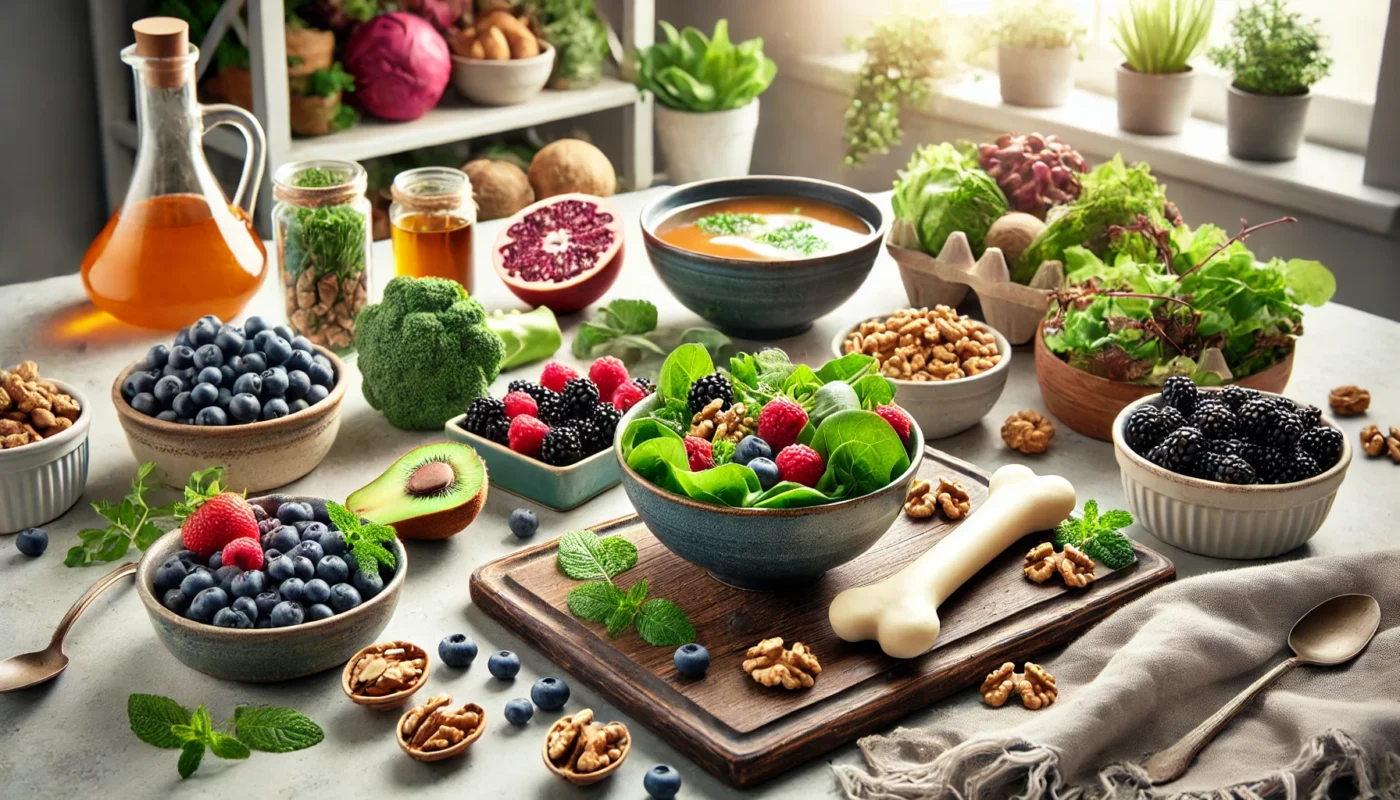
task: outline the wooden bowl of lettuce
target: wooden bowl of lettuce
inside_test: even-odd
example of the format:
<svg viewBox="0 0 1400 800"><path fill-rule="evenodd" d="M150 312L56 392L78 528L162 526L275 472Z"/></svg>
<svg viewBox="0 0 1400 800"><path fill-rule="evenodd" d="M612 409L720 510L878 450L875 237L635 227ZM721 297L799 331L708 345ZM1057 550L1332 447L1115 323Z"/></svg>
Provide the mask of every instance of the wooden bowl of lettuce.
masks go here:
<svg viewBox="0 0 1400 800"><path fill-rule="evenodd" d="M668 548L725 583L747 589L772 590L813 583L827 571L860 556L880 539L897 517L922 460L925 439L915 421L906 443L885 420L868 409L892 402L895 387L875 371L872 358L855 354L836 359L816 369L791 363L779 349L735 356L722 372L734 390L735 401L757 404L783 394L807 408L811 422L798 440L820 453L827 469L814 488L784 481L764 490L752 468L731 462L696 472L691 472L682 438L691 420L687 397L694 381L718 371L700 345L684 345L672 353L662 368L656 392L628 410L617 427L613 447L621 465L623 487L641 519ZM842 408L817 397L823 386L836 382L847 383L859 398L858 406Z"/></svg>

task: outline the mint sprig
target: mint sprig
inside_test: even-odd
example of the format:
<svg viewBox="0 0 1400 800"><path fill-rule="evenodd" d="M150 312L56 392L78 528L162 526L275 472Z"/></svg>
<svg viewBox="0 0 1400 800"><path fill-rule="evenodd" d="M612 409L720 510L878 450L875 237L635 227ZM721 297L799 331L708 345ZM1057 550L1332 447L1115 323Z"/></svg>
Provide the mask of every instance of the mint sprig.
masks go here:
<svg viewBox="0 0 1400 800"><path fill-rule="evenodd" d="M182 779L190 777L199 767L207 750L224 760L246 760L253 750L276 753L289 752L313 746L324 739L324 733L313 721L293 709L270 707L237 707L232 719L221 726L215 727L209 711L201 704L192 713L168 697L145 694L131 694L128 699L128 719L133 733L142 741L160 748L182 750L176 767ZM219 729L232 726L232 734Z"/></svg>
<svg viewBox="0 0 1400 800"><path fill-rule="evenodd" d="M611 579L635 566L639 558L635 545L619 536L600 537L588 530L569 531L560 538L556 560L560 571L570 578L589 581L571 590L565 600L570 612L581 619L605 624L610 637L617 637L635 623L641 639L655 646L677 646L696 640L695 630L683 611L669 600L648 599L649 585L647 579L641 579L624 591Z"/></svg>
<svg viewBox="0 0 1400 800"><path fill-rule="evenodd" d="M69 567L86 567L98 562L111 562L123 558L133 545L142 552L179 522L192 497L206 488L210 481L216 488L224 468L217 467L195 472L184 489L185 501L153 507L148 501L147 493L159 484L148 481L155 467L154 462L145 462L138 469L132 481L130 490L118 504L102 498L92 504L93 509L110 524L104 528L90 528L77 532L81 543L70 548L63 563Z"/></svg>
<svg viewBox="0 0 1400 800"><path fill-rule="evenodd" d="M1129 512L1122 510L1111 510L1101 514L1096 500L1090 499L1085 504L1083 514L1079 519L1069 518L1061 522L1056 529L1054 544L1061 549L1068 544L1073 545L1110 569L1119 569L1127 566L1136 560L1131 540L1118 529L1131 525L1134 520Z"/></svg>
<svg viewBox="0 0 1400 800"><path fill-rule="evenodd" d="M329 500L326 504L328 517L344 535L347 545L354 557L362 574L371 577L377 575L381 564L395 570L397 563L396 556L385 546L397 538L394 529L387 525L362 523L359 517L344 506Z"/></svg>

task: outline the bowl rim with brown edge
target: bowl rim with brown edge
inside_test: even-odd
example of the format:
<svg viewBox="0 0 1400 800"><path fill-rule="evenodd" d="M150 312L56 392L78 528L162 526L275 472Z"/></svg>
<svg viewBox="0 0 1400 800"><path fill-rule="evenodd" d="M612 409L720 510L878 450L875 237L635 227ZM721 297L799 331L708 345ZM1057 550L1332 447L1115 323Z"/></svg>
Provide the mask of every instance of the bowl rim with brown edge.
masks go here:
<svg viewBox="0 0 1400 800"><path fill-rule="evenodd" d="M744 508L705 503L663 489L632 470L621 454L621 439L627 424L634 419L633 413L649 402L655 402L656 393L652 393L635 404L620 420L615 433L613 451L624 473L639 485L666 501L691 508L734 516L759 518L819 516L877 500L894 490L899 490L904 483L916 476L923 459L926 443L919 425L907 412L911 422L911 438L905 449L910 461L908 468L884 486L870 493L829 503L793 508Z"/></svg>
<svg viewBox="0 0 1400 800"><path fill-rule="evenodd" d="M976 320L994 335L999 349L1000 360L991 368L977 374L951 380L929 381L916 381L885 376L899 387L913 387L940 386L954 384L961 386L972 386L979 382L994 382L994 376L1009 369L1009 365L1013 357L1013 347L1001 332L981 320ZM874 321L882 321L891 315L887 314L870 316L840 331L832 340L832 352L836 358L845 357L844 344L851 334L857 332L861 324ZM895 397L895 404L898 405L898 390Z"/></svg>
<svg viewBox="0 0 1400 800"><path fill-rule="evenodd" d="M169 542L181 537L181 527L166 533L149 546L139 559L136 580L138 595L149 613L157 615L168 622L197 635L205 635L216 630L219 636L240 637L249 641L274 640L292 633L322 630L344 622L363 610L388 601L402 588L407 571L407 548L400 542L395 554L399 561L393 576L379 593L354 608L321 620L309 620L297 625L280 628L221 628L186 618L167 609L154 595L153 586L154 573L165 559L157 563L153 556ZM324 501L324 498L302 495L284 495L283 503L316 500ZM274 495L260 495L249 500L254 502ZM183 542L179 545L172 553L183 549Z"/></svg>
<svg viewBox="0 0 1400 800"><path fill-rule="evenodd" d="M395 729L395 738L402 750L411 757L423 763L430 763L458 755L466 751L485 731L487 724L487 714L484 708L477 703L467 702L461 706L461 710L478 712L480 720L475 729L460 742L438 751L415 751L404 738L402 730L404 720L413 711L413 707L401 715ZM448 694L448 703L445 707L453 705L452 696Z"/></svg>
<svg viewBox="0 0 1400 800"><path fill-rule="evenodd" d="M338 410L348 390L344 362L330 350L314 345L317 353L328 356L335 371L336 381L326 399L307 408L276 419L220 426L204 426L164 421L137 411L121 395L121 385L143 360L134 361L122 370L112 385L111 399L123 427L130 426L164 436L191 435L214 441L246 438L249 432L272 433L280 429L294 428Z"/></svg>
<svg viewBox="0 0 1400 800"><path fill-rule="evenodd" d="M872 246L879 248L890 223L888 216L866 193L842 184L804 176L757 174L712 178L674 186L646 204L640 212L638 219L645 247L680 256L695 262L747 271L759 264L766 271L780 270L789 271L843 260ZM737 197L754 196L784 196L781 191L743 192L737 191L705 192L710 188L728 185L739 186L751 183L761 185L773 183L808 186L830 193L831 197L811 196L807 198L839 207L871 225L871 231L860 241L845 249L798 258L768 261L731 258L702 253L677 246L663 240L655 232L656 227L682 209L698 204ZM838 196L866 205L879 220L879 225L872 224L866 213L832 199ZM703 196L692 202L672 204L677 195L693 192Z"/></svg>
<svg viewBox="0 0 1400 800"><path fill-rule="evenodd" d="M578 773L561 768L553 762L548 753L549 736L566 720L587 709L581 709L571 714L557 719L546 731L541 751L544 762L551 773L577 786L587 786L604 780L619 768L627 759L632 749L633 735L630 728L617 719L603 724L607 725L616 722L622 725L628 736L620 757L602 769L588 773Z"/></svg>
<svg viewBox="0 0 1400 800"><path fill-rule="evenodd" d="M508 68L515 66L526 66L537 63L541 60L553 57L551 52L556 49L549 43L540 39L541 51L536 55L523 58L497 59L479 59L468 56L462 56L454 52L449 53L453 62L474 66L481 65L493 65Z"/></svg>
<svg viewBox="0 0 1400 800"><path fill-rule="evenodd" d="M52 382L62 393L71 396L79 405L79 416L68 428L53 436L13 448L0 449L0 470L7 466L7 461L15 463L63 449L66 445L89 436L92 417L89 400L86 394L73 384L64 380L44 377L41 373L41 380ZM45 462L54 460L40 457L38 461Z"/></svg>
<svg viewBox="0 0 1400 800"><path fill-rule="evenodd" d="M1239 485L1217 482L1173 472L1155 464L1133 450L1123 438L1122 430L1129 416L1140 407L1160 401L1161 393L1157 392L1134 401L1125 406L1115 419L1112 426L1112 442L1115 450L1125 456L1133 465L1156 478L1195 490L1216 492L1220 495L1282 495L1318 486L1334 479L1349 468L1353 455L1350 437L1330 418L1324 415L1322 419L1323 424L1343 433L1343 453L1335 464L1312 478L1288 483ZM1253 389L1263 395L1296 402L1281 394ZM1198 388L1202 393L1219 391L1226 386Z"/></svg>
<svg viewBox="0 0 1400 800"><path fill-rule="evenodd" d="M406 704L411 697L425 686L431 673L432 661L428 651L415 643L400 639L391 639L372 643L356 651L346 662L341 671L340 685L343 692L353 703L376 710L389 710ZM416 683L398 691L385 695L373 697L355 694L350 686L350 673L352 668L370 649L388 643L409 647L422 654L424 661L424 668Z"/></svg>

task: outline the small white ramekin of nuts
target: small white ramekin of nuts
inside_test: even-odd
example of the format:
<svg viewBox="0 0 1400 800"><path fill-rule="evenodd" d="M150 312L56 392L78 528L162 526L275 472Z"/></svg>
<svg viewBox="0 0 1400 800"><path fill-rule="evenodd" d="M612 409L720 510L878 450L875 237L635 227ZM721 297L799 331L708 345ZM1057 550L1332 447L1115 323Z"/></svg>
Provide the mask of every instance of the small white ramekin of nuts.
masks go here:
<svg viewBox="0 0 1400 800"><path fill-rule="evenodd" d="M40 526L57 518L78 502L83 492L88 472L89 449L88 436L92 416L86 396L72 384L40 376L37 363L25 361L11 368L0 363L0 535L16 533L26 528Z"/></svg>
<svg viewBox="0 0 1400 800"><path fill-rule="evenodd" d="M896 385L895 402L911 414L929 440L948 437L974 426L991 410L1005 387L1012 355L1010 344L1001 333L946 306L931 308L905 308L886 315L867 319L839 333L831 342L834 356L861 353L875 357L880 371Z"/></svg>

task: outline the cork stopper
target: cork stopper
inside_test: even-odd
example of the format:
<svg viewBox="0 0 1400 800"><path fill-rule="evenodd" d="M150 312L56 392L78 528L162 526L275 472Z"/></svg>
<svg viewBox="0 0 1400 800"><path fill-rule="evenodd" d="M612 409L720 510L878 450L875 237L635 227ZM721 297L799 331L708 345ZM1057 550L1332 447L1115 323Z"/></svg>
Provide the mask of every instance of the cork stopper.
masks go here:
<svg viewBox="0 0 1400 800"><path fill-rule="evenodd" d="M178 87L183 83L185 76L185 58L189 53L189 26L185 21L172 17L149 17L135 21L132 26L136 41L136 56L150 59L173 59L169 65L150 64L148 70L148 81L153 85L166 88Z"/></svg>

